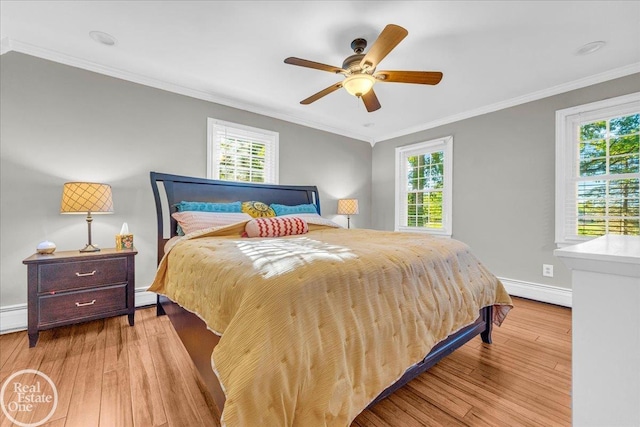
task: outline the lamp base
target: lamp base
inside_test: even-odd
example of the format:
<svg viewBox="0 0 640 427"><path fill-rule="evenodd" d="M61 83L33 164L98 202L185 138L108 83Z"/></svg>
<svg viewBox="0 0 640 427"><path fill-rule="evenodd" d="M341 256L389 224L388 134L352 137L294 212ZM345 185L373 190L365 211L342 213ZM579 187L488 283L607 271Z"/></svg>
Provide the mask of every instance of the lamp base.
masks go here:
<svg viewBox="0 0 640 427"><path fill-rule="evenodd" d="M79 252L95 252L100 251L100 248L91 244L87 244L84 248L79 250Z"/></svg>

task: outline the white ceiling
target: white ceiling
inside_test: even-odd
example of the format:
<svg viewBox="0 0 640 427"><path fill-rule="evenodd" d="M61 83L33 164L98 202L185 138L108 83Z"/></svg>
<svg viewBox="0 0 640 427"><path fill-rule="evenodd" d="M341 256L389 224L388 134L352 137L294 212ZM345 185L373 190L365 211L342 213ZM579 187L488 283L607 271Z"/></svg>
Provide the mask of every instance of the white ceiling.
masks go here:
<svg viewBox="0 0 640 427"><path fill-rule="evenodd" d="M83 68L357 138L374 142L640 71L640 1L346 1L342 2L318 1L4 1L0 1L2 53L15 50ZM354 38L365 38L371 44L389 22L405 27L410 34L381 63L378 69L443 71L444 79L436 86L390 83L377 83L375 89L383 108L368 114L361 101L341 90L304 107L299 101L340 80L340 75L283 64L289 55L337 66L351 53L350 44ZM88 35L93 30L108 32L118 40L112 48L95 42ZM599 40L608 42L603 49L582 57L575 52L584 44Z"/></svg>

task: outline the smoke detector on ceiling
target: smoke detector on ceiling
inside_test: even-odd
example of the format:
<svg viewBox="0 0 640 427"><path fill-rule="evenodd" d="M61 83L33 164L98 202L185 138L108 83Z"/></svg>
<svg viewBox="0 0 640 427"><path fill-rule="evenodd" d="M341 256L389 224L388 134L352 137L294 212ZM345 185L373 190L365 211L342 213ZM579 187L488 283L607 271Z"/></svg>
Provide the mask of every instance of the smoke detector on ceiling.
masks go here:
<svg viewBox="0 0 640 427"><path fill-rule="evenodd" d="M599 50L606 45L606 41L596 41L585 44L576 51L576 54L581 55L587 55L595 52Z"/></svg>
<svg viewBox="0 0 640 427"><path fill-rule="evenodd" d="M110 46L114 46L117 42L117 40L111 35L107 33L99 31L91 31L89 34L91 38L95 41L104 45Z"/></svg>

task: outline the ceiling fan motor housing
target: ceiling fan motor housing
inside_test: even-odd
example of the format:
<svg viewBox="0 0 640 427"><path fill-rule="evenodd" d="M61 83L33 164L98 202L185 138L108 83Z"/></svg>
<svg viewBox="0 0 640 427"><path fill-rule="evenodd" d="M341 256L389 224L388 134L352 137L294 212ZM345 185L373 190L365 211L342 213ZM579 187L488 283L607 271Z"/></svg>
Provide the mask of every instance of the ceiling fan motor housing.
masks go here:
<svg viewBox="0 0 640 427"><path fill-rule="evenodd" d="M354 53L359 54L363 53L367 45L367 41L365 39L361 38L356 38L358 39L353 40L351 44L351 47L354 51Z"/></svg>
<svg viewBox="0 0 640 427"><path fill-rule="evenodd" d="M354 52L354 54L346 58L343 63L342 68L346 70L351 74L361 72L363 71L360 64L365 55L364 53L363 53L367 45L367 41L362 38L358 38L352 41L351 46ZM366 70L370 73L373 73L373 69L371 70Z"/></svg>
<svg viewBox="0 0 640 427"><path fill-rule="evenodd" d="M361 72L360 64L361 60L366 55L362 54L355 54L346 58L343 63L342 68L352 73Z"/></svg>

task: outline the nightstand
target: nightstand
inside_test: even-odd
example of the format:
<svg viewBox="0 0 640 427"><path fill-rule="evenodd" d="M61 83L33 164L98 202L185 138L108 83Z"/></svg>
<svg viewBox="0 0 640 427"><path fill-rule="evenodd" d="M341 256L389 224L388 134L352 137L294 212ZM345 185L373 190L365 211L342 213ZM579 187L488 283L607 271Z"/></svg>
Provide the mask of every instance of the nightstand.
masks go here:
<svg viewBox="0 0 640 427"><path fill-rule="evenodd" d="M128 250L103 249L98 252L61 251L50 254L34 254L22 262L28 266L28 325L29 347L35 346L39 336L39 331L65 325L120 315L127 314L130 326L134 326L135 302L134 298L135 282L135 268L134 258L137 253L136 249Z"/></svg>

